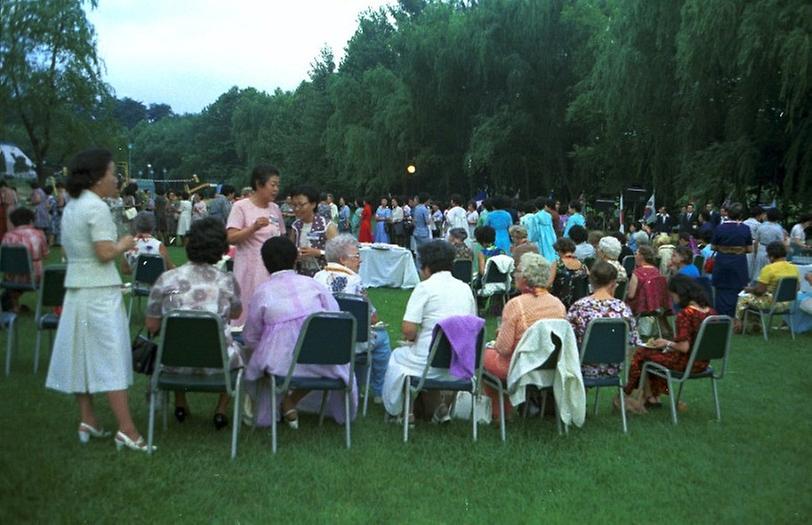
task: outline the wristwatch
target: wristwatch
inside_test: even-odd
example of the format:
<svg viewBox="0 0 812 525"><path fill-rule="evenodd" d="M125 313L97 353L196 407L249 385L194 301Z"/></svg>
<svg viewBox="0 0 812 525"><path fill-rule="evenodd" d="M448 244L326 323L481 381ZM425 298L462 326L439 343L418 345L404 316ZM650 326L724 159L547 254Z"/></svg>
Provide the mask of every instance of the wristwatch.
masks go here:
<svg viewBox="0 0 812 525"><path fill-rule="evenodd" d="M673 345L673 343L672 342L668 342L665 346L663 350L663 352L667 352L670 351Z"/></svg>

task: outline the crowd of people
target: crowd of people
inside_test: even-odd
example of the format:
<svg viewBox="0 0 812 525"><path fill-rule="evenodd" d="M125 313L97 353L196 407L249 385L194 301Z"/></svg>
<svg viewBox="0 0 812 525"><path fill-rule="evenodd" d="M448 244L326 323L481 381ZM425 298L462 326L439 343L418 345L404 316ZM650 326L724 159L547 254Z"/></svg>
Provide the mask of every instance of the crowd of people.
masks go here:
<svg viewBox="0 0 812 525"><path fill-rule="evenodd" d="M646 385L638 384L643 363L653 361L683 370L703 319L718 313L737 318L747 305L764 303L780 277L797 275L797 267L786 262L788 248L807 249L804 230L812 224L807 215L790 236L773 232L780 216L768 209L765 222L751 210L757 225L743 221L742 205L730 204L719 215L719 223L708 228L691 210L675 232L660 227L660 213L651 224L639 223L631 235L593 229L579 201L571 202L565 211L552 199L516 207L508 198L496 197L478 205L453 194L445 210L426 195L381 199L375 211L371 199L351 202L304 186L293 188L279 205L281 173L271 165L259 165L250 174L250 189L237 198L232 187L225 187L208 206L208 215L190 221L183 235L188 262L175 268L164 245L157 202L153 210L135 211L129 233L121 235L108 202L118 198L118 185L109 151L89 150L74 158L66 185L68 196L61 222L62 243L68 266L66 293L46 386L76 396L80 409L79 440L109 436L96 421L91 394L105 391L118 421L117 446L144 451L147 447L131 418L126 395L132 380L129 327L123 308L116 259L126 273L139 253L164 256L167 268L152 287L146 310L146 329L156 334L166 313L179 308L214 312L224 320L231 367L244 367L256 425L270 426L269 375L287 375L303 323L310 314L339 310L334 294L346 293L368 297L359 274L362 242L394 243L413 251L422 280L411 293L401 322L402 342L392 349L384 324L370 303L371 393L392 419L423 417L439 422L448 421L453 400L443 392L422 396L409 414L403 414L404 378L424 372L435 326L465 332L469 327L443 325L453 316L476 319L480 306L468 283L451 275L456 260L467 259L480 278L490 258L506 256L515 261L510 298L502 309L496 339L485 348L484 367L504 380L518 342L531 325L542 319L567 319L580 344L592 319L609 317L628 321L629 345L637 348L630 362L626 407L639 414L658 404L668 385L651 377ZM306 391L291 391L282 397L279 413L288 427L298 428L299 410L307 410L313 397ZM336 378L351 383L349 366L296 365L295 376ZM584 366L584 376L618 375L622 363ZM218 430L228 425L226 395L217 401L213 422ZM175 395L175 418L182 423L192 411L181 391ZM336 421L344 421L343 399L330 397L330 412ZM351 418L357 408L358 388L352 380ZM449 371L430 369L431 379L450 379ZM225 255L234 262L231 273L220 268ZM675 328L658 318L675 314ZM707 262L697 268L694 257L704 254Z"/></svg>

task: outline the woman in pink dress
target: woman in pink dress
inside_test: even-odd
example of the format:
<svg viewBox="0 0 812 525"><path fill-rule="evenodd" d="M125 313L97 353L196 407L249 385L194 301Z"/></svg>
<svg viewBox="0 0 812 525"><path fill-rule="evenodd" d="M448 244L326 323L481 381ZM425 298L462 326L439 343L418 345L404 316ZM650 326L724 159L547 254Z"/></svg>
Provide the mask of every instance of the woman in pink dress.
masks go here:
<svg viewBox="0 0 812 525"><path fill-rule="evenodd" d="M242 199L234 203L227 221L228 243L236 246L233 271L245 303L249 302L255 290L269 275L262 261L260 251L263 244L268 238L285 235L285 226L281 210L274 201L279 192L280 178L279 172L275 167L268 165L259 165L252 171L250 183L254 191L250 197ZM246 313L244 312L232 322L236 326L244 325Z"/></svg>
<svg viewBox="0 0 812 525"><path fill-rule="evenodd" d="M249 393L254 397L257 426L271 426L270 386L268 375L286 376L289 371L296 343L305 320L310 314L327 311L334 312L340 310L329 288L312 278L297 274L294 269L299 252L294 243L286 238L280 237L271 239L264 244L261 251L265 266L270 273L270 277L258 287L247 308L247 318L243 334L246 345L253 350L245 374ZM318 377L340 379L346 384L351 381L349 365L297 365L293 374L298 377ZM286 423L292 428L298 428L297 404L310 392L303 390L292 390L281 401L281 412ZM336 392L330 392L327 411L339 424L345 421L343 394ZM357 389L352 379L351 418L355 416L357 405Z"/></svg>

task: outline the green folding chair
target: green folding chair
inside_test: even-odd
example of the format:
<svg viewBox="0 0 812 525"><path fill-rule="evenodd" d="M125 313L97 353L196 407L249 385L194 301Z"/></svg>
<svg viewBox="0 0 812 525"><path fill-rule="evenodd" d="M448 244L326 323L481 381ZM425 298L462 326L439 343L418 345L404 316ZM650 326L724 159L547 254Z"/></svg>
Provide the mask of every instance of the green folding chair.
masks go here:
<svg viewBox="0 0 812 525"><path fill-rule="evenodd" d="M477 293L480 297L486 297L486 302L484 308L484 312L489 312L491 307L492 301L496 296L501 303L501 309L503 309L507 301L511 287L511 277L510 273L501 272L498 266L490 259L486 262L485 274L481 282L481 287ZM499 291L486 295L482 292L486 284L504 284L504 291Z"/></svg>
<svg viewBox="0 0 812 525"><path fill-rule="evenodd" d="M291 390L318 390L324 392L320 411L320 424L323 419L328 391L343 391L345 408L345 435L347 449L351 447L351 424L350 399L354 381L354 360L356 336L356 318L349 312L320 312L311 315L306 319L298 338L289 370L286 376L271 375L271 401L272 453L276 452L277 442L278 396L282 396ZM317 377L307 377L293 376L298 364L305 365L349 365L349 377L346 383L340 379Z"/></svg>
<svg viewBox="0 0 812 525"><path fill-rule="evenodd" d="M624 319L616 318L596 318L589 322L585 334L580 353L581 364L594 365L609 363L623 363L622 370L617 376L601 377L583 377L584 389L595 388L594 415L598 416L598 405L600 387L618 387L621 403L621 416L623 433L627 433L627 420L624 402L624 392L623 388L626 382L627 368L628 325Z"/></svg>
<svg viewBox="0 0 812 525"><path fill-rule="evenodd" d="M150 405L148 431L148 448L150 455L153 449L155 406L159 391L209 392L214 393L226 392L233 400L231 458L236 459L241 409L243 369L231 370L225 341L223 320L217 315L206 311L176 310L170 312L163 318L154 371L150 385ZM200 374L171 372L166 369L180 367L220 369L215 373L206 375ZM169 395L164 395L163 426L166 431Z"/></svg>
<svg viewBox="0 0 812 525"><path fill-rule="evenodd" d="M52 309L62 306L65 294L65 287L66 265L52 265L44 268L39 289L38 300L34 317L36 332L33 372L37 374L41 344L42 332L47 330L49 334L49 350L53 345L53 333L58 328L59 316L52 311L44 311L44 309Z"/></svg>
<svg viewBox="0 0 812 525"><path fill-rule="evenodd" d="M627 287L628 285L628 281L619 281L616 286L614 294L614 298L621 300L625 300Z"/></svg>
<svg viewBox="0 0 812 525"><path fill-rule="evenodd" d="M368 301L362 296L342 293L334 295L341 311L350 313L356 318L356 348L364 347L364 352L357 351L355 355L355 367L366 367L366 374L364 386L364 397L362 415L366 417L370 391L372 364L372 346L369 341L370 329L370 306Z"/></svg>
<svg viewBox="0 0 812 525"><path fill-rule="evenodd" d="M782 315L786 313L792 313L792 309L797 296L797 292L799 288L799 280L795 277L785 277L780 279L773 293L773 299L769 308L758 308L754 306L749 307L745 310L743 322L745 332L749 315L758 315L761 323L764 340L768 342L768 334L769 330L772 326L774 314ZM795 338L794 329L790 318L787 321L793 341ZM783 307L783 303L788 303L788 307L789 311Z"/></svg>
<svg viewBox="0 0 812 525"><path fill-rule="evenodd" d="M16 323L17 315L12 312L3 311L0 307L0 327L7 329L8 332L6 344L6 351L5 374L7 377L10 373L12 352L13 348L19 350Z"/></svg>
<svg viewBox="0 0 812 525"><path fill-rule="evenodd" d="M477 400L481 395L481 389L483 373L483 360L485 331L484 324L477 336L477 352L475 358L474 376L470 379L450 380L443 380L431 379L427 377L430 369L449 369L451 364L452 348L448 338L440 326L436 325L433 332L431 346L426 364L420 376L407 376L404 385L403 436L404 444L408 439L410 406L421 391L439 390L446 391L469 392L472 397L472 410L471 415L473 440L477 441ZM502 399L500 394L500 428L502 440L505 441L504 419Z"/></svg>
<svg viewBox="0 0 812 525"><path fill-rule="evenodd" d="M472 259L458 259L453 262L452 271L452 276L457 279L465 283L470 285L472 281L473 263Z"/></svg>
<svg viewBox="0 0 812 525"><path fill-rule="evenodd" d="M128 321L131 321L133 307L133 303L137 300L140 309L141 297L148 297L152 286L165 270L165 266L164 259L158 255L139 255L137 259L133 274L130 302L128 310Z"/></svg>
<svg viewBox="0 0 812 525"><path fill-rule="evenodd" d="M622 265L626 271L628 278L630 279L635 269L636 265L635 257L632 255L624 257L622 261Z"/></svg>
<svg viewBox="0 0 812 525"><path fill-rule="evenodd" d="M557 370L562 344L560 337L556 334L552 332L551 339L555 348L553 352L548 356L547 360L538 367L537 370ZM539 391L542 395L542 403L540 409L539 415L542 419L546 413L546 405L548 400L549 394L553 392L553 385L543 387L532 387ZM556 418L556 425L558 434L561 435L569 429L564 429L557 404L555 404ZM529 401L525 401L522 414L526 419L529 409ZM536 322L539 323L544 321L542 320Z"/></svg>
<svg viewBox="0 0 812 525"><path fill-rule="evenodd" d="M645 362L641 374L640 385L644 384L648 373L665 379L668 383L669 397L673 425L678 423L676 407L680 399L685 381L696 379L710 379L711 381L717 420L721 421L721 415L717 387L717 381L723 378L726 370L733 328L733 323L731 317L720 315L706 317L702 323L693 347L686 367L684 371L673 370L660 364L649 361ZM717 372L709 365L701 372L691 373L695 361L711 361L721 359L721 365ZM679 383L678 393L674 397L673 388L674 383Z"/></svg>
<svg viewBox="0 0 812 525"><path fill-rule="evenodd" d="M0 270L3 274L2 281L0 281L0 287L4 289L19 291L33 291L37 289L37 284L34 279L33 265L30 254L26 246L22 245L2 245L0 248ZM8 279L9 274L27 276L23 281L17 282Z"/></svg>
<svg viewBox="0 0 812 525"><path fill-rule="evenodd" d="M594 264L596 260L595 257L590 256L585 258L583 262L587 269L591 270L591 269Z"/></svg>

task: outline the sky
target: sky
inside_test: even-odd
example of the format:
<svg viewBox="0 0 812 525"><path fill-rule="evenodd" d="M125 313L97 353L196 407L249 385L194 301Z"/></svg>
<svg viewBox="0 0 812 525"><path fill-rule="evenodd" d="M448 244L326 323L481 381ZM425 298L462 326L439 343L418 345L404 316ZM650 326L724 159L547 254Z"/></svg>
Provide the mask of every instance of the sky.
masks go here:
<svg viewBox="0 0 812 525"><path fill-rule="evenodd" d="M119 98L129 97L144 103L167 103L179 114L200 111L233 86L251 87L270 93L278 87L284 90L295 89L307 76L311 63L325 44L333 49L336 64L340 63L346 43L356 31L358 15L369 7L375 9L390 2L379 0L100 0L97 8L87 13L97 32L98 53L104 64L104 78Z"/></svg>

